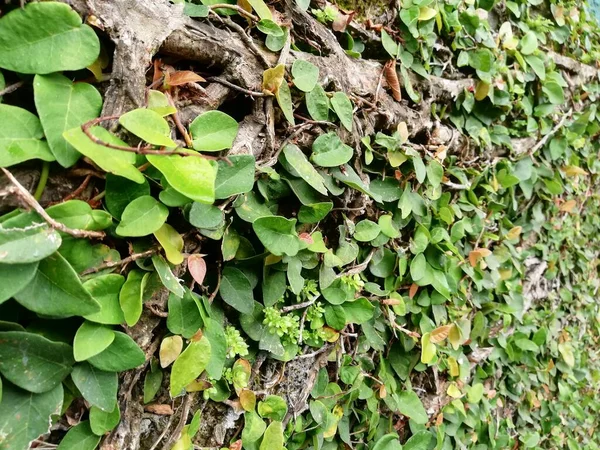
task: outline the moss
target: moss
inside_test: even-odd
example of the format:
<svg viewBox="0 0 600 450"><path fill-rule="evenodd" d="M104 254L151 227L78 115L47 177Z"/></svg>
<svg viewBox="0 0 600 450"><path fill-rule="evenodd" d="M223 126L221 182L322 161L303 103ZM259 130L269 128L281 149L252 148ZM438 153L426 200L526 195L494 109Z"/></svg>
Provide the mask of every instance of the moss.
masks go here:
<svg viewBox="0 0 600 450"><path fill-rule="evenodd" d="M355 11L358 18L365 18L371 16L378 17L390 8L392 7L389 0L340 0L334 3L336 3L338 7L344 10L350 10Z"/></svg>

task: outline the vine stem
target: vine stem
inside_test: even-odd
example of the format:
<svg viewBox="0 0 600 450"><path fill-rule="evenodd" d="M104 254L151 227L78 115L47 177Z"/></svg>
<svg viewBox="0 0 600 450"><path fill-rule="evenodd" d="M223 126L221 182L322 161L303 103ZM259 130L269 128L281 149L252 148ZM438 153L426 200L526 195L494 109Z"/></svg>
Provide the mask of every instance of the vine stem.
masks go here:
<svg viewBox="0 0 600 450"><path fill-rule="evenodd" d="M39 201L43 194L48 179L49 173L50 163L46 161L43 161L42 168L39 181L33 196L36 201Z"/></svg>
<svg viewBox="0 0 600 450"><path fill-rule="evenodd" d="M96 231L78 230L69 228L63 224L50 217L44 209L38 202L29 192L26 188L21 185L11 172L4 168L1 168L4 173L14 187L13 192L17 194L20 199L27 205L34 210L53 228L75 237L80 238L89 238L102 239L106 236L104 232Z"/></svg>
<svg viewBox="0 0 600 450"><path fill-rule="evenodd" d="M114 115L112 116L105 116L91 120L81 125L81 129L91 141L98 145L117 150L125 151L138 154L147 155L156 155L167 156L174 155L186 157L197 157L214 160L218 160L222 158L210 156L195 152L187 151L181 151L176 149L172 150L154 150L152 145L147 145L143 147L134 147L111 144L100 139L95 136L90 132L90 128L104 121L114 120L119 118L119 115Z"/></svg>
<svg viewBox="0 0 600 450"><path fill-rule="evenodd" d="M116 261L112 261L106 262L96 267L88 269L81 273L82 276L93 274L105 269L122 266L126 265L139 259L149 257L157 253L159 248L147 250L143 252L131 254L129 257Z"/></svg>

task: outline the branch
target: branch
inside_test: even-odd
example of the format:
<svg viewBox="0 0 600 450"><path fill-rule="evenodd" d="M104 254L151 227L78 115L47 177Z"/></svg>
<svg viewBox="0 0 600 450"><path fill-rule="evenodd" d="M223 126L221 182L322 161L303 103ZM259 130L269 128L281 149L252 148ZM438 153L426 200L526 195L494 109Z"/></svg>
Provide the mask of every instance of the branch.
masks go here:
<svg viewBox="0 0 600 450"><path fill-rule="evenodd" d="M24 82L25 81L20 81L15 83L4 88L5 89L0 90L0 97L13 92L22 86L23 86Z"/></svg>
<svg viewBox="0 0 600 450"><path fill-rule="evenodd" d="M246 17L252 20L253 21L258 22L260 19L256 16L237 5L229 4L213 4L215 5L210 5L209 8L214 11L216 9L231 9L236 11L241 15Z"/></svg>
<svg viewBox="0 0 600 450"><path fill-rule="evenodd" d="M283 312L287 312L307 307L313 304L320 296L320 294L314 296L310 299L307 301L293 305L283 307L281 310Z"/></svg>
<svg viewBox="0 0 600 450"><path fill-rule="evenodd" d="M571 108L561 119L553 129L540 140L537 144L533 146L529 152L530 157L531 156L545 145L549 139L557 133L564 125L566 121L571 115L573 111Z"/></svg>
<svg viewBox="0 0 600 450"><path fill-rule="evenodd" d="M106 236L104 232L97 231L77 230L69 228L63 224L50 217L44 209L35 199L27 189L21 185L17 179L6 169L2 167L2 170L9 180L14 186L14 191L24 203L34 210L53 228L75 237L78 238L83 238L102 239Z"/></svg>
<svg viewBox="0 0 600 450"><path fill-rule="evenodd" d="M139 253L135 253L126 258L116 261L109 261L102 264L98 266L93 268L87 269L80 274L82 276L93 274L105 269L122 266L126 265L139 259L145 258L153 255L158 252L158 248L156 249L152 249Z"/></svg>
<svg viewBox="0 0 600 450"><path fill-rule="evenodd" d="M272 94L263 92L253 91L244 88L228 81L222 78L216 76L207 78L207 81L213 81L233 89L254 97L261 97L272 96Z"/></svg>
<svg viewBox="0 0 600 450"><path fill-rule="evenodd" d="M120 115L114 115L112 116L105 116L91 120L81 125L81 129L91 141L98 145L113 149L144 155L157 155L166 156L175 155L185 157L197 157L214 160L218 160L222 158L205 155L197 152L173 150L154 150L152 145L147 145L143 147L134 147L111 144L98 138L91 133L90 128L104 121L119 119Z"/></svg>

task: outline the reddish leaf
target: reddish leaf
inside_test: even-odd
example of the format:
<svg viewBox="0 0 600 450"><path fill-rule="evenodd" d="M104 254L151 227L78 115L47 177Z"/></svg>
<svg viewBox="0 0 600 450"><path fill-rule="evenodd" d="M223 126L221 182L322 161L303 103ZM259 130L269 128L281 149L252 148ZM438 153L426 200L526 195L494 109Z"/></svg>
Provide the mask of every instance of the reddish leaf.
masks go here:
<svg viewBox="0 0 600 450"><path fill-rule="evenodd" d="M410 288L409 291L409 297L411 300L415 296L417 292L419 287L417 284L413 283Z"/></svg>
<svg viewBox="0 0 600 450"><path fill-rule="evenodd" d="M194 72L190 71L176 71L169 74L168 81L166 78L166 83L170 86L177 86L184 85L188 83L197 82L202 82L206 81L204 78Z"/></svg>
<svg viewBox="0 0 600 450"><path fill-rule="evenodd" d="M347 15L340 12L339 12L332 24L332 29L337 32L344 32L349 24L352 20L354 13L349 14Z"/></svg>
<svg viewBox="0 0 600 450"><path fill-rule="evenodd" d="M393 98L397 101L401 101L402 98L398 76L396 70L396 60L392 59L385 64L384 69L384 75L389 87L392 91Z"/></svg>
<svg viewBox="0 0 600 450"><path fill-rule="evenodd" d="M299 239L305 242L310 245L314 243L314 242L310 234L305 232L304 232L299 235Z"/></svg>
<svg viewBox="0 0 600 450"><path fill-rule="evenodd" d="M188 257L188 269L190 273L196 282L201 286L203 282L206 274L206 264L202 256L198 254L193 254Z"/></svg>
<svg viewBox="0 0 600 450"><path fill-rule="evenodd" d="M144 407L145 411L153 414L162 415L172 415L174 411L173 410L171 405L167 404L149 404Z"/></svg>
<svg viewBox="0 0 600 450"><path fill-rule="evenodd" d="M231 444L230 445L229 450L241 450L242 448L242 440L240 439L235 442Z"/></svg>

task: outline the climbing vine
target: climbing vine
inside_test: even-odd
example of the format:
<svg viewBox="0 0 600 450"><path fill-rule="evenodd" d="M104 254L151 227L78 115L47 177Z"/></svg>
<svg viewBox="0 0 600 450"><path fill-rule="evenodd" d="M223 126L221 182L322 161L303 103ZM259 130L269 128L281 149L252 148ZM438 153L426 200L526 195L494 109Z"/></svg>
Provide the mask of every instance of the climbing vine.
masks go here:
<svg viewBox="0 0 600 450"><path fill-rule="evenodd" d="M301 1L200 1L159 5L181 24L159 42L143 70L139 104L124 108L114 96L124 81L114 81L123 53L114 34L117 20L87 6L46 1L6 7L0 20L0 159L2 170L0 232L0 450L47 448L90 450L97 448L166 449L221 448L255 450L333 449L414 450L541 448L596 449L600 393L598 271L598 99L598 25L583 2L459 0L405 0L375 20L374 5ZM204 41L204 52L181 49ZM143 415L151 426L131 428ZM235 54L244 52L244 64L233 64ZM211 50L216 64L201 64Z"/></svg>

